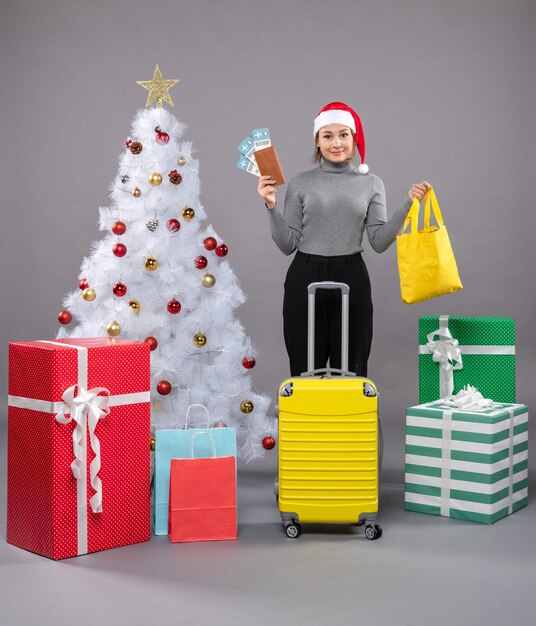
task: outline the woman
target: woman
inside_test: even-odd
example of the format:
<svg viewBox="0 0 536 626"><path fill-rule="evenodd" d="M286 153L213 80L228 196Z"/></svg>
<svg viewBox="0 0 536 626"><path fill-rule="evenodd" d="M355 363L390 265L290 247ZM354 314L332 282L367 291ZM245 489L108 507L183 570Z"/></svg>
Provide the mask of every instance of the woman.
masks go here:
<svg viewBox="0 0 536 626"><path fill-rule="evenodd" d="M313 282L328 280L347 283L350 287L349 369L360 376L366 376L372 337L372 303L369 276L361 254L364 228L374 251L383 252L393 243L403 224L414 197L421 201L431 186L425 181L411 186L407 199L388 221L386 211L385 189L382 180L369 172L365 161L365 139L359 115L350 107L340 102L331 102L320 111L314 122L315 158L319 166L296 176L289 182L282 215L277 207L276 190L270 176L260 177L258 191L267 206L273 240L286 256L297 250L286 277L283 309L285 345L289 356L291 375L298 376L307 369L307 285ZM340 294L333 290L320 290L316 296L315 368L324 368L329 358L331 368L340 368L341 355L340 346L341 321ZM356 148L363 162L356 168L353 164Z"/></svg>

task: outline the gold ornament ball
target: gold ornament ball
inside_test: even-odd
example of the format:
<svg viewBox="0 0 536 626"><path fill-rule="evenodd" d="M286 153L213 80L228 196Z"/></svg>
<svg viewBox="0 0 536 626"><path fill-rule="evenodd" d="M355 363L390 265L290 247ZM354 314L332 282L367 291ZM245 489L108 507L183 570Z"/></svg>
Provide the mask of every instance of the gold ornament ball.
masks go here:
<svg viewBox="0 0 536 626"><path fill-rule="evenodd" d="M216 281L215 277L211 274L209 273L205 273L207 274L204 274L201 280L202 283L204 287L209 288L213 287Z"/></svg>
<svg viewBox="0 0 536 626"><path fill-rule="evenodd" d="M129 300L128 306L137 314L140 312L141 308L139 301L135 300L131 300L130 302Z"/></svg>
<svg viewBox="0 0 536 626"><path fill-rule="evenodd" d="M148 179L150 184L153 186L159 186L162 182L162 177L158 172L154 172L150 174Z"/></svg>
<svg viewBox="0 0 536 626"><path fill-rule="evenodd" d="M195 216L195 212L193 208L189 207L185 207L182 211L182 217L187 221L191 221Z"/></svg>
<svg viewBox="0 0 536 626"><path fill-rule="evenodd" d="M194 337L194 344L198 347L202 347L206 344L207 340L205 335L201 333L197 333Z"/></svg>
<svg viewBox="0 0 536 626"><path fill-rule="evenodd" d="M95 300L96 297L96 293L94 289L90 288L87 288L82 291L82 297L87 301L91 301Z"/></svg>
<svg viewBox="0 0 536 626"><path fill-rule="evenodd" d="M119 335L121 331L121 327L119 323L114 320L112 322L108 324L106 329L108 334L113 337Z"/></svg>
<svg viewBox="0 0 536 626"><path fill-rule="evenodd" d="M141 196L142 194L141 190L137 187L132 191L132 195L137 198Z"/></svg>
<svg viewBox="0 0 536 626"><path fill-rule="evenodd" d="M158 262L155 258L151 257L148 257L145 261L145 266L148 271L152 271L156 270L158 266Z"/></svg>
<svg viewBox="0 0 536 626"><path fill-rule="evenodd" d="M181 154L179 157L177 162L180 167L183 167L185 164L186 166L186 161L185 157Z"/></svg>
<svg viewBox="0 0 536 626"><path fill-rule="evenodd" d="M254 408L254 407L253 403L249 400L243 400L240 405L240 409L243 413L248 414L252 412Z"/></svg>
<svg viewBox="0 0 536 626"><path fill-rule="evenodd" d="M155 450L156 443L156 439L154 435L152 434L151 433L150 440L150 450L154 452Z"/></svg>

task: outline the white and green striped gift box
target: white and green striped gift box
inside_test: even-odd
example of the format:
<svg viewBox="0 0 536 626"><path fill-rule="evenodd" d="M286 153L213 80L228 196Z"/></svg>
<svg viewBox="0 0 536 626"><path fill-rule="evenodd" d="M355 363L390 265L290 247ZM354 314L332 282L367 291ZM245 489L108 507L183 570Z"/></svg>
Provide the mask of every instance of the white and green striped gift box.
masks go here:
<svg viewBox="0 0 536 626"><path fill-rule="evenodd" d="M490 408L476 411L466 411L450 407L440 400L408 408L406 414L405 483L405 509L413 511L491 524L527 505L528 463L528 405L494 403Z"/></svg>

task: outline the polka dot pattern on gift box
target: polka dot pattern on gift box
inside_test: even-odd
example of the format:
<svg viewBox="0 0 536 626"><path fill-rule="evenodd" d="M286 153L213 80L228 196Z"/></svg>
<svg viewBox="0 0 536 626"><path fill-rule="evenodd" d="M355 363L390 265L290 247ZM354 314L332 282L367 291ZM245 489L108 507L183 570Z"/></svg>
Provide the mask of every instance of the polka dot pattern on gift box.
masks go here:
<svg viewBox="0 0 536 626"><path fill-rule="evenodd" d="M9 395L26 397L54 402L60 401L63 391L69 386L77 382L77 354L75 350L57 347L52 344L36 342L23 342L19 343L11 343L9 347ZM55 375L50 374L54 369Z"/></svg>
<svg viewBox="0 0 536 626"><path fill-rule="evenodd" d="M53 558L54 554L53 535L51 526L53 502L52 464L53 448L50 425L52 418L51 414L34 411L30 417L29 412L21 408L9 407L8 414L8 436L7 453L8 457L7 480L7 531L6 536L8 543Z"/></svg>
<svg viewBox="0 0 536 626"><path fill-rule="evenodd" d="M101 442L101 468L100 475L103 485L103 514L88 513L90 522L88 539L90 552L148 540L150 535L150 430L148 405L131 405L123 407L114 407L110 415L99 424L99 438Z"/></svg>
<svg viewBox="0 0 536 626"><path fill-rule="evenodd" d="M516 403L516 364L515 355L463 355L463 369L454 371L454 394L468 384L476 387L485 398L490 398L496 402ZM438 363L433 362L431 355L419 355L419 404L439 399L440 392L439 377L440 376Z"/></svg>
<svg viewBox="0 0 536 626"><path fill-rule="evenodd" d="M476 387L486 397L498 402L516 403L516 355L462 354L463 368L453 372L455 393L468 384ZM449 316L448 325L452 335L462 345L480 345L515 346L515 322L511 318L503 317ZM439 375L439 364L434 362L431 354L419 354L419 403L432 402L440 397ZM425 345L427 335L440 327L439 316L424 316L419 319L419 345Z"/></svg>
<svg viewBox="0 0 536 626"><path fill-rule="evenodd" d="M454 339L458 339L460 344L475 345L515 345L515 321L509 317L461 316L449 316L448 326ZM437 330L440 326L439 316L420 316L419 321L419 346L427 343L427 335Z"/></svg>

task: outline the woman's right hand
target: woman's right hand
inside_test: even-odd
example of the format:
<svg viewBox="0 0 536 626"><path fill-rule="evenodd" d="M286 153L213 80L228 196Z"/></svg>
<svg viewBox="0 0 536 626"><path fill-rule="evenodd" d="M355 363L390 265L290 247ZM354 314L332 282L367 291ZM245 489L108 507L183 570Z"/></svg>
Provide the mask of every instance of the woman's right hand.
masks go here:
<svg viewBox="0 0 536 626"><path fill-rule="evenodd" d="M408 192L408 196L410 200L417 199L420 203L432 187L432 185L426 181L423 180L421 183L414 183Z"/></svg>
<svg viewBox="0 0 536 626"><path fill-rule="evenodd" d="M258 188L258 193L263 199L267 207L267 208L271 209L275 207L277 203L276 198L276 190L274 185L276 181L272 180L271 176L267 175L268 176L263 176L259 179Z"/></svg>

